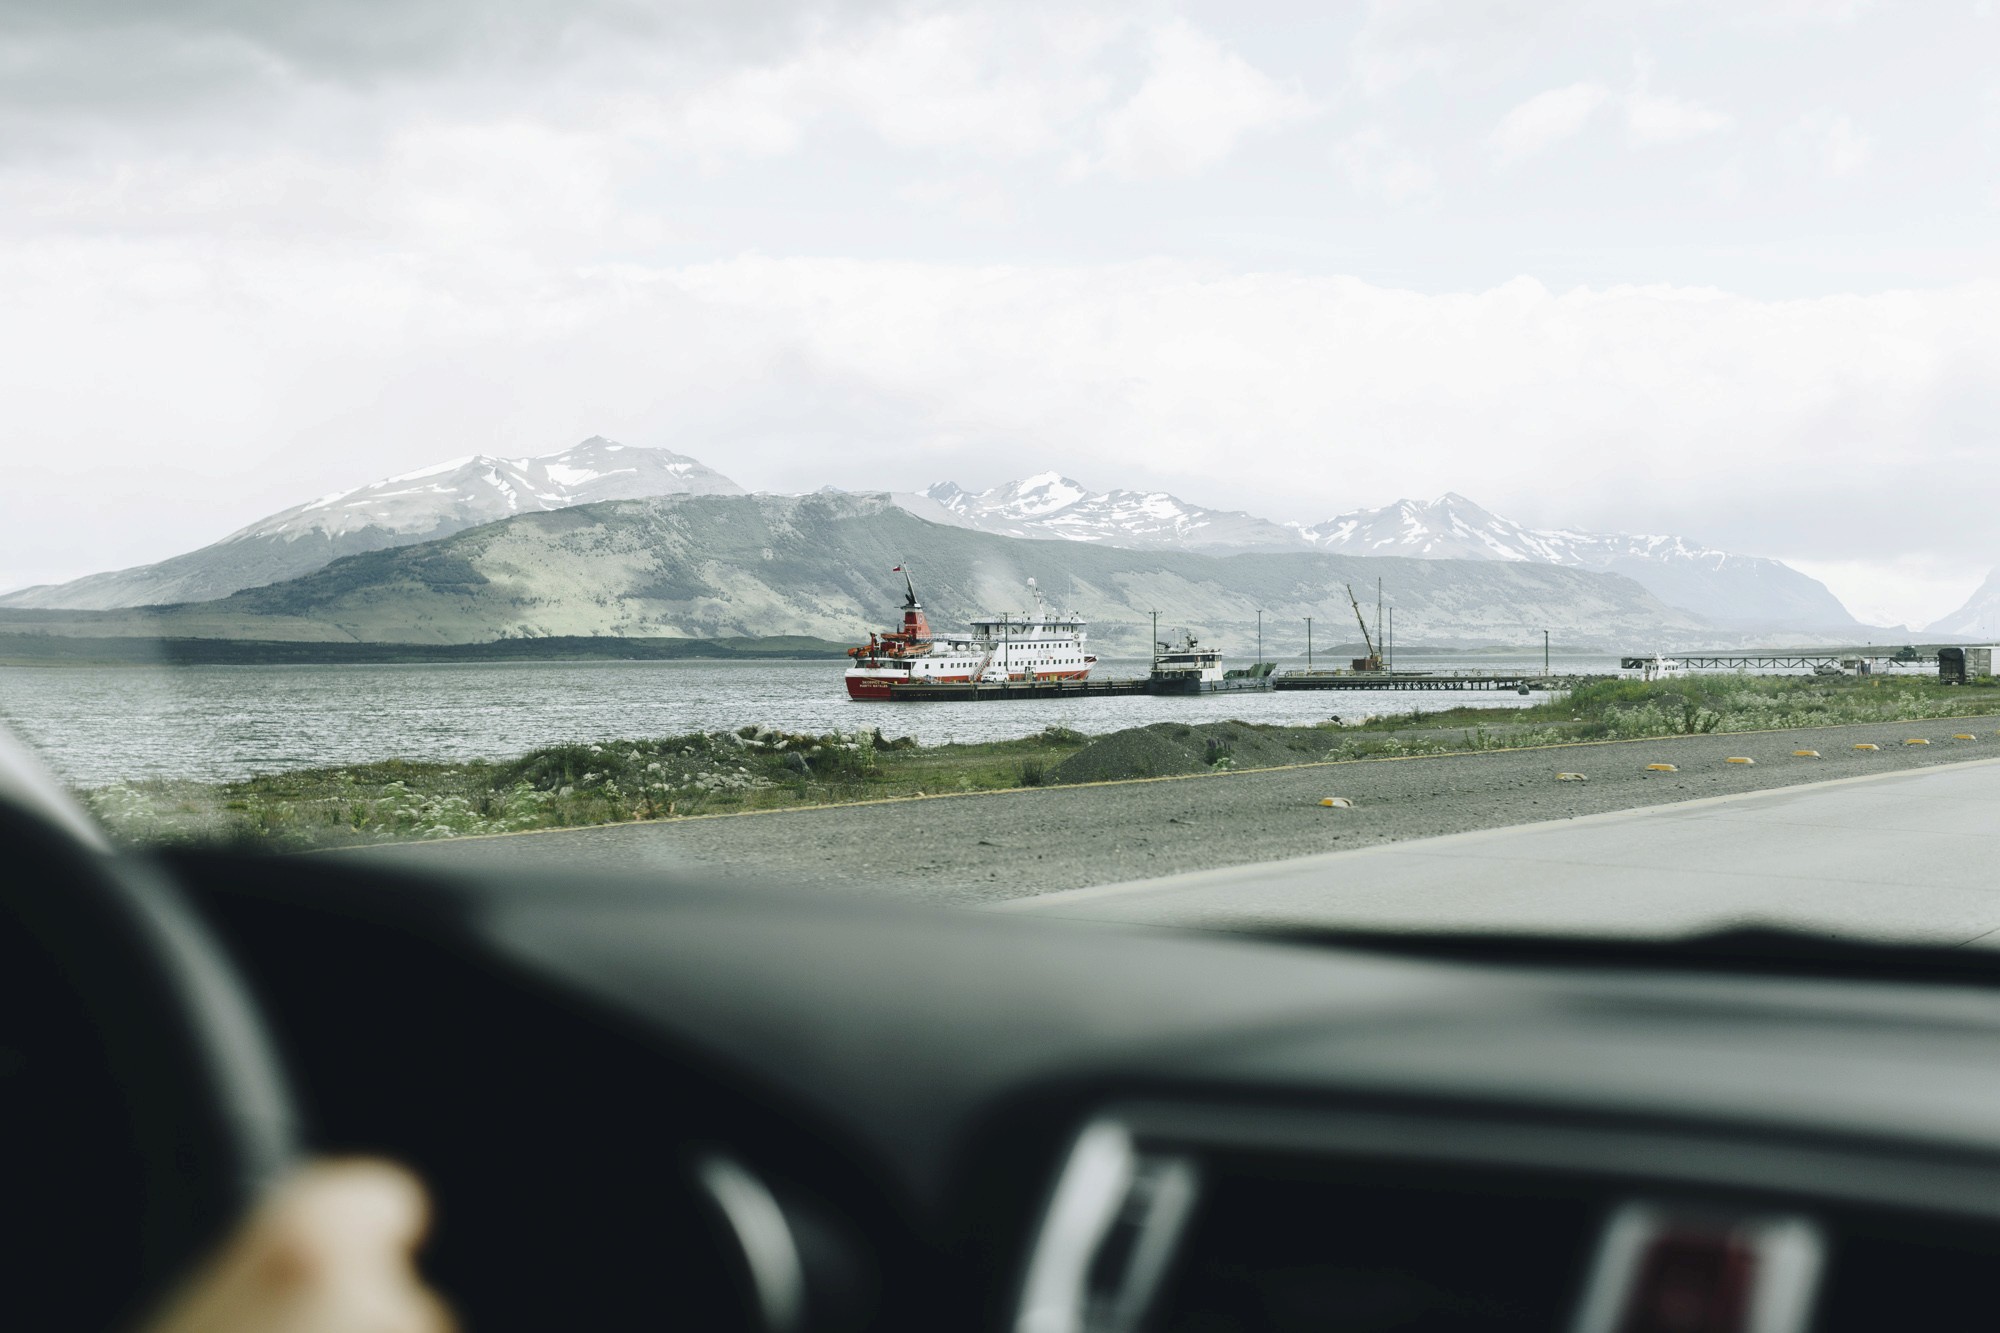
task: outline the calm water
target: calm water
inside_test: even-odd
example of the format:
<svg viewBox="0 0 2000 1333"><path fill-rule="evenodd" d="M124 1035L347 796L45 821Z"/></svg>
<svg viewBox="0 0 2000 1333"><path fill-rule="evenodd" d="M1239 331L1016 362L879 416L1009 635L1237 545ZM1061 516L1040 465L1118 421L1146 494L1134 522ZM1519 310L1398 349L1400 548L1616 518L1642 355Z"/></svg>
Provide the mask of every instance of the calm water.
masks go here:
<svg viewBox="0 0 2000 1333"><path fill-rule="evenodd" d="M81 786L142 777L231 778L259 772L397 757L440 760L503 757L552 743L666 735L756 723L814 732L876 727L928 743L1015 738L1056 724L1095 734L1167 719L1301 723L1461 705L1509 708L1535 701L1506 692L1351 694L1297 692L1176 698L1132 697L1068 700L903 704L851 702L844 695L838 662L712 663L585 662L537 664L191 667L169 671L130 667L0 667L0 719L35 746L64 779ZM1525 657L1399 657L1398 669L1519 669ZM1604 672L1617 668L1613 658L1558 656L1557 671ZM1144 662L1111 663L1099 669L1111 677L1143 674Z"/></svg>

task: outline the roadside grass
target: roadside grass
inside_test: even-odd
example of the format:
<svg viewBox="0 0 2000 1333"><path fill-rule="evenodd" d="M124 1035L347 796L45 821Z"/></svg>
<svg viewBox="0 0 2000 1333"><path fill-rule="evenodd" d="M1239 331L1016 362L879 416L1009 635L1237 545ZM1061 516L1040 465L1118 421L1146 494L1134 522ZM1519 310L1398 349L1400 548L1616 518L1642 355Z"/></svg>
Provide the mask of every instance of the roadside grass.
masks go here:
<svg viewBox="0 0 2000 1333"><path fill-rule="evenodd" d="M875 731L813 735L762 727L651 739L546 747L510 760L430 763L399 760L262 775L234 782L134 781L80 793L117 842L137 846L219 844L267 850L305 850L841 803L896 797L1051 786L1064 782L1252 769L1284 764L1448 754L1602 740L2000 715L2000 681L1948 688L1926 679L1709 675L1658 681L1600 680L1528 708L1412 711L1352 725L1276 726L1251 723L1161 724L1093 738L1058 726L1008 742L922 746Z"/></svg>
<svg viewBox="0 0 2000 1333"><path fill-rule="evenodd" d="M737 731L541 748L511 760L428 763L399 760L268 774L226 783L150 780L114 784L80 793L117 842L134 846L223 845L266 850L306 850L579 826L1029 785L1087 742L1086 736L1060 728L995 744L924 746L872 732L806 734L750 726Z"/></svg>
<svg viewBox="0 0 2000 1333"><path fill-rule="evenodd" d="M1631 739L1673 735L1737 732L2000 714L2000 681L1985 679L1965 686L1944 686L1930 678L1880 677L1757 676L1719 673L1652 681L1609 679L1589 682L1543 703L1512 710L1461 708L1378 717L1344 730L1360 734L1349 746L1358 755L1369 748L1371 733L1394 733L1406 743L1447 744L1454 750L1556 743L1566 740Z"/></svg>

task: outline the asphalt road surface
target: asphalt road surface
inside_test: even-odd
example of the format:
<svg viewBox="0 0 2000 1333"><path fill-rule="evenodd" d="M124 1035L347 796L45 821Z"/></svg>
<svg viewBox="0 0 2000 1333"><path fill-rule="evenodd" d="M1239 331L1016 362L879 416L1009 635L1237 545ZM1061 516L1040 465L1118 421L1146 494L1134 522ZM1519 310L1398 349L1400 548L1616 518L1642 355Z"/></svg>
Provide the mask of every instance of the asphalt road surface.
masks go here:
<svg viewBox="0 0 2000 1333"><path fill-rule="evenodd" d="M1673 804L1073 890L994 905L1000 910L1124 923L1238 930L1310 928L1663 936L1750 926L1778 926L1818 936L1891 939L1950 947L2000 948L2000 819L2000 756Z"/></svg>
<svg viewBox="0 0 2000 1333"><path fill-rule="evenodd" d="M1881 724L1573 745L1534 750L1357 762L1075 787L1053 787L433 842L336 854L393 858L440 868L527 870L550 875L553 887L567 872L669 874L811 887L937 903L989 903L1119 882L1694 800L2000 755L1996 718ZM1352 808L1323 808L1322 797L1346 797ZM1673 763L1677 772L1648 772L1651 763ZM1584 781L1558 781L1561 772L1582 773ZM1794 757L1798 749L1818 750L1820 758Z"/></svg>

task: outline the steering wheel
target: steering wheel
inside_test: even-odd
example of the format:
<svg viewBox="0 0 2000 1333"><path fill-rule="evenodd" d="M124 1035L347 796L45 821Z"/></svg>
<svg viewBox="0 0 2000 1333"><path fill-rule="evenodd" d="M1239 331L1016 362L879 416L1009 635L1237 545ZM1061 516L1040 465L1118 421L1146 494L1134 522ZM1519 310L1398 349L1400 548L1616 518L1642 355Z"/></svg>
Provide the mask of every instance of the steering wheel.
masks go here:
<svg viewBox="0 0 2000 1333"><path fill-rule="evenodd" d="M244 983L206 926L164 873L143 860L98 852L38 815L0 799L0 1061L0 1115L15 1119L15 1142L0 1142L0 1177L23 1187L0 1191L0 1223L12 1236L8 1266L26 1281L6 1298L53 1304L53 1319L28 1319L22 1327L102 1327L129 1322L213 1243L297 1154L297 1116L275 1049Z"/></svg>

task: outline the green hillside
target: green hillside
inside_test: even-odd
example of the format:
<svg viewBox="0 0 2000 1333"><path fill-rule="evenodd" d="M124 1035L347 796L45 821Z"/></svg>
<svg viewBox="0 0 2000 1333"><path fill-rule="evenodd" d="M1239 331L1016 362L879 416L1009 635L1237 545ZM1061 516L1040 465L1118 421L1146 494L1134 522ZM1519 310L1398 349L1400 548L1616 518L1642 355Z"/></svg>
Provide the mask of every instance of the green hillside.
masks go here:
<svg viewBox="0 0 2000 1333"><path fill-rule="evenodd" d="M1356 637L1342 583L1372 592L1379 576L1394 606L1398 641L1437 644L1540 643L1544 627L1569 644L1629 645L1702 630L1702 621L1662 604L1626 578L1523 563L1412 560L1290 553L1214 556L1010 538L925 522L884 496L823 494L800 497L671 496L522 515L429 543L348 557L309 575L210 602L124 612L0 612L0 631L339 642L472 643L499 639L598 636L717 639L786 636L852 642L893 622L902 594L893 566L910 565L935 627L945 632L974 615L1024 609L1032 576L1052 604L1082 612L1100 646L1143 652L1151 610L1158 609L1163 634L1187 627L1239 656L1252 650L1257 611L1264 611L1267 651L1290 651L1303 637L1303 616L1315 616L1322 645Z"/></svg>

